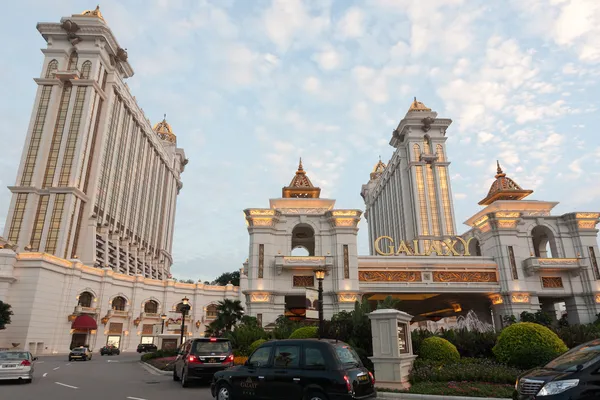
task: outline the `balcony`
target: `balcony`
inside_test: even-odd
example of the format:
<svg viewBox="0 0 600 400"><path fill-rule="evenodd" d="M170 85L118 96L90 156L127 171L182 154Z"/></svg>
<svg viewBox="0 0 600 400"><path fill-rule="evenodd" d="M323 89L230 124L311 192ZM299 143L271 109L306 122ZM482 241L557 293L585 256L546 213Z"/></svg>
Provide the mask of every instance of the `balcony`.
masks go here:
<svg viewBox="0 0 600 400"><path fill-rule="evenodd" d="M94 315L98 313L100 311L96 308L92 307L87 307L79 306L80 305L76 306L75 305L74 312L75 315L88 314Z"/></svg>
<svg viewBox="0 0 600 400"><path fill-rule="evenodd" d="M72 79L78 79L80 78L80 74L79 70L75 69L70 69L72 70L66 70L62 71L60 70L55 72L54 75L56 78L64 82L66 81L70 81Z"/></svg>
<svg viewBox="0 0 600 400"><path fill-rule="evenodd" d="M333 264L333 256L289 256L277 255L275 258L275 264L278 276L284 269L291 270L308 270L323 269L328 270L332 268Z"/></svg>
<svg viewBox="0 0 600 400"><path fill-rule="evenodd" d="M522 261L522 265L527 276L532 276L538 272L555 271L570 272L574 276L579 276L580 273L583 266L579 258L546 258L530 257Z"/></svg>
<svg viewBox="0 0 600 400"><path fill-rule="evenodd" d="M130 316L128 311L122 310L116 310L112 309L108 311L108 316L111 317L125 317L125 318Z"/></svg>
<svg viewBox="0 0 600 400"><path fill-rule="evenodd" d="M160 313L150 313L142 312L140 316L141 319L160 319Z"/></svg>

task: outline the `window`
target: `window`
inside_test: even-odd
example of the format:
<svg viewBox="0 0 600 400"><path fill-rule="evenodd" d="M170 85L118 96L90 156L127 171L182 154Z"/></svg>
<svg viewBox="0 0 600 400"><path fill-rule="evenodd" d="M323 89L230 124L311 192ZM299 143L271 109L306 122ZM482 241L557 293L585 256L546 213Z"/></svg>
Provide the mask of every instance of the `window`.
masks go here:
<svg viewBox="0 0 600 400"><path fill-rule="evenodd" d="M45 222L49 197L49 195L41 195L39 199L36 215L34 222L32 234L30 242L31 250L34 251L38 251L40 245L41 237Z"/></svg>
<svg viewBox="0 0 600 400"><path fill-rule="evenodd" d="M48 63L48 64L45 77L48 78L53 78L55 74L58 69L58 61L54 59Z"/></svg>
<svg viewBox="0 0 600 400"><path fill-rule="evenodd" d="M90 61L88 60L89 61L85 61L82 65L82 70L81 75L83 79L89 79L90 74L92 65Z"/></svg>
<svg viewBox="0 0 600 400"><path fill-rule="evenodd" d="M33 127L26 159L21 178L21 186L30 186L37 157L43 129L45 121L52 88L52 86L43 86L41 93L37 113Z"/></svg>
<svg viewBox="0 0 600 400"><path fill-rule="evenodd" d="M58 160L59 153L62 141L63 133L71 96L72 86L65 84L62 93L52 139L47 161L45 173L43 181L42 188L47 188L52 186L55 171Z"/></svg>
<svg viewBox="0 0 600 400"><path fill-rule="evenodd" d="M92 302L93 298L92 294L88 292L84 292L79 295L79 300L78 305L84 307L91 307Z"/></svg>
<svg viewBox="0 0 600 400"><path fill-rule="evenodd" d="M53 255L56 251L58 237L61 224L65 200L65 194L56 194L55 201L47 237L46 242L45 248L45 252Z"/></svg>
<svg viewBox="0 0 600 400"><path fill-rule="evenodd" d="M158 313L158 304L156 301L152 300L149 301L144 304L144 312L147 313Z"/></svg>
<svg viewBox="0 0 600 400"><path fill-rule="evenodd" d="M19 193L17 196L14 210L9 232L8 239L11 242L15 243L18 241L20 233L23 216L26 207L27 199L27 194L23 193Z"/></svg>
<svg viewBox="0 0 600 400"><path fill-rule="evenodd" d="M320 349L313 347L305 347L305 367L313 369L324 369L325 365L325 360L322 353Z"/></svg>
<svg viewBox="0 0 600 400"><path fill-rule="evenodd" d="M210 320L214 319L217 317L218 309L217 311L217 306L213 304L212 304L206 307L206 318Z"/></svg>
<svg viewBox="0 0 600 400"><path fill-rule="evenodd" d="M355 364L360 366L361 362L359 357L355 351L349 346L335 346L336 353L338 358L342 364Z"/></svg>
<svg viewBox="0 0 600 400"><path fill-rule="evenodd" d="M230 342L226 341L215 341L217 342L209 341L195 341L193 349L192 354L201 355L208 355L228 353L231 349L230 346Z"/></svg>
<svg viewBox="0 0 600 400"><path fill-rule="evenodd" d="M70 56L67 70L69 71L76 70L77 68L78 59L78 55L76 51L73 51Z"/></svg>
<svg viewBox="0 0 600 400"><path fill-rule="evenodd" d="M563 372L576 372L581 365L584 369L600 360L600 340L596 340L582 345L581 345L565 353L545 366L545 368Z"/></svg>
<svg viewBox="0 0 600 400"><path fill-rule="evenodd" d="M277 346L275 349L274 366L277 368L295 368L299 367L299 359L300 361L299 352L299 346Z"/></svg>
<svg viewBox="0 0 600 400"><path fill-rule="evenodd" d="M118 296L114 298L112 302L112 309L118 311L125 311L126 301L123 297L120 296Z"/></svg>
<svg viewBox="0 0 600 400"><path fill-rule="evenodd" d="M79 87L77 89L72 116L63 157L63 163L58 184L62 187L69 186L69 180L71 173L71 169L76 148L77 140L80 135L79 128L80 128L86 92L86 87Z"/></svg>
<svg viewBox="0 0 600 400"><path fill-rule="evenodd" d="M258 367L268 365L271 351L271 346L267 347L263 347L256 350L251 356L248 361L248 364L253 367Z"/></svg>

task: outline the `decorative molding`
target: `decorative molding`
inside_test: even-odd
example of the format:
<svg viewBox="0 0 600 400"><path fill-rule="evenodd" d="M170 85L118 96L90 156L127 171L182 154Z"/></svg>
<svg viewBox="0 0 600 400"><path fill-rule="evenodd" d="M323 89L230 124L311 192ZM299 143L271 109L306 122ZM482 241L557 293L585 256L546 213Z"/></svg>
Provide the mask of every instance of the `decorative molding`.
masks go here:
<svg viewBox="0 0 600 400"><path fill-rule="evenodd" d="M540 265L577 265L580 263L579 262L577 258L538 258L538 261Z"/></svg>
<svg viewBox="0 0 600 400"><path fill-rule="evenodd" d="M497 276L496 272L461 272L439 271L433 271L433 282L442 282L446 283L455 282L475 282L484 283L497 282Z"/></svg>
<svg viewBox="0 0 600 400"><path fill-rule="evenodd" d="M511 268L512 276L513 280L518 280L518 272L514 253L513 246L508 246L509 259Z"/></svg>
<svg viewBox="0 0 600 400"><path fill-rule="evenodd" d="M498 295L492 295L490 298L491 301L493 305L503 304L504 301L503 300L502 296L497 294Z"/></svg>
<svg viewBox="0 0 600 400"><path fill-rule="evenodd" d="M512 229L516 228L517 224L517 221L515 220L498 220L497 223L498 228L507 229Z"/></svg>
<svg viewBox="0 0 600 400"><path fill-rule="evenodd" d="M511 297L512 302L515 303L529 303L530 299L529 294L522 293L520 294L516 293L518 294L513 294Z"/></svg>
<svg viewBox="0 0 600 400"><path fill-rule="evenodd" d="M349 279L350 277L349 256L349 250L348 245L343 245L343 261L344 279Z"/></svg>
<svg viewBox="0 0 600 400"><path fill-rule="evenodd" d="M330 210L329 208L291 208L289 209L280 209L279 211L283 214L294 214L294 215L298 214L302 215L303 214L309 214L314 215L319 214L323 214Z"/></svg>
<svg viewBox="0 0 600 400"><path fill-rule="evenodd" d="M252 293L250 296L250 301L253 303L264 303L269 302L271 298L270 293L266 292L261 292L257 293Z"/></svg>
<svg viewBox="0 0 600 400"><path fill-rule="evenodd" d="M253 218L250 220L252 226L273 226L273 218Z"/></svg>
<svg viewBox="0 0 600 400"><path fill-rule="evenodd" d="M283 265L295 265L300 264L304 265L308 264L323 265L325 264L325 256L284 256L283 259Z"/></svg>
<svg viewBox="0 0 600 400"><path fill-rule="evenodd" d="M299 276L293 276L293 287L314 287L314 275L301 275Z"/></svg>
<svg viewBox="0 0 600 400"><path fill-rule="evenodd" d="M564 288L563 284L562 279L561 277L541 277L542 287L545 288Z"/></svg>
<svg viewBox="0 0 600 400"><path fill-rule="evenodd" d="M264 275L264 244L259 244L259 248L258 271L258 279L262 279Z"/></svg>
<svg viewBox="0 0 600 400"><path fill-rule="evenodd" d="M600 217L600 213L576 213L576 217L577 219L584 218L588 218L597 219Z"/></svg>
<svg viewBox="0 0 600 400"><path fill-rule="evenodd" d="M338 302L343 303L353 303L359 300L359 295L355 293L339 293L338 296Z"/></svg>
<svg viewBox="0 0 600 400"><path fill-rule="evenodd" d="M251 209L249 213L250 215L257 216L274 216L275 214L275 210L269 209Z"/></svg>
<svg viewBox="0 0 600 400"><path fill-rule="evenodd" d="M550 216L550 211L525 211L521 214L524 216Z"/></svg>
<svg viewBox="0 0 600 400"><path fill-rule="evenodd" d="M495 215L496 218L519 218L521 214L519 213L521 212L496 212Z"/></svg>
<svg viewBox="0 0 600 400"><path fill-rule="evenodd" d="M359 281L366 282L422 282L421 272L417 271L359 271Z"/></svg>
<svg viewBox="0 0 600 400"><path fill-rule="evenodd" d="M598 222L599 221L593 220L588 221L584 221L578 220L580 221L577 221L579 229L595 229L595 227Z"/></svg>
<svg viewBox="0 0 600 400"><path fill-rule="evenodd" d="M355 210L334 210L336 211L332 211L332 215L335 216L359 216L359 212Z"/></svg>
<svg viewBox="0 0 600 400"><path fill-rule="evenodd" d="M335 226L347 227L351 227L356 226L357 220L353 218L336 218L335 221Z"/></svg>

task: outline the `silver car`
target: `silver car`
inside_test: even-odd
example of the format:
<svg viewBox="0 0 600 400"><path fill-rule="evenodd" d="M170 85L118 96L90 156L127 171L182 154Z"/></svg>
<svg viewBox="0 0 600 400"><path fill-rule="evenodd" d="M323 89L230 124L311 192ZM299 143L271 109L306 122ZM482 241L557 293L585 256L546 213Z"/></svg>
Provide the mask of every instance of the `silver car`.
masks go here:
<svg viewBox="0 0 600 400"><path fill-rule="evenodd" d="M34 367L34 362L38 359L31 354L32 353L25 351L2 351L0 354L0 380L18 380L27 383L31 383L33 379Z"/></svg>

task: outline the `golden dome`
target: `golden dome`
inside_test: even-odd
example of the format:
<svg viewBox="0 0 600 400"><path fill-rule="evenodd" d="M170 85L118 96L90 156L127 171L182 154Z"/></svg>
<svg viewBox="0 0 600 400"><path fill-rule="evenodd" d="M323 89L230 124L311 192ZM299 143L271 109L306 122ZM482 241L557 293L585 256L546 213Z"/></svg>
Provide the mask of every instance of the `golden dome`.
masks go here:
<svg viewBox="0 0 600 400"><path fill-rule="evenodd" d="M105 22L106 22L103 17L101 11L100 13L99 5L98 5L95 10L86 10L81 13L80 16L93 17L99 18L100 19Z"/></svg>
<svg viewBox="0 0 600 400"><path fill-rule="evenodd" d="M534 192L531 190L524 190L515 182L504 173L497 160L497 173L495 176L496 180L492 184L486 197L477 204L482 205L487 205L491 204L497 200L521 200Z"/></svg>
<svg viewBox="0 0 600 400"><path fill-rule="evenodd" d="M302 160L300 157L299 165L295 175L289 185L282 189L282 198L319 198L321 189L317 187L314 187L303 168Z"/></svg>
<svg viewBox="0 0 600 400"><path fill-rule="evenodd" d="M176 136L173 132L171 127L166 121L166 114L162 121L156 124L153 129L161 139L172 143L176 143Z"/></svg>
<svg viewBox="0 0 600 400"><path fill-rule="evenodd" d="M429 112L431 111L431 109L427 107L421 102L417 101L416 97L414 97L414 101L412 102L410 107L408 111Z"/></svg>
<svg viewBox="0 0 600 400"><path fill-rule="evenodd" d="M386 168L386 165L382 162L381 157L380 157L378 162L373 169L371 175L370 174L371 180L377 179L385 170Z"/></svg>

